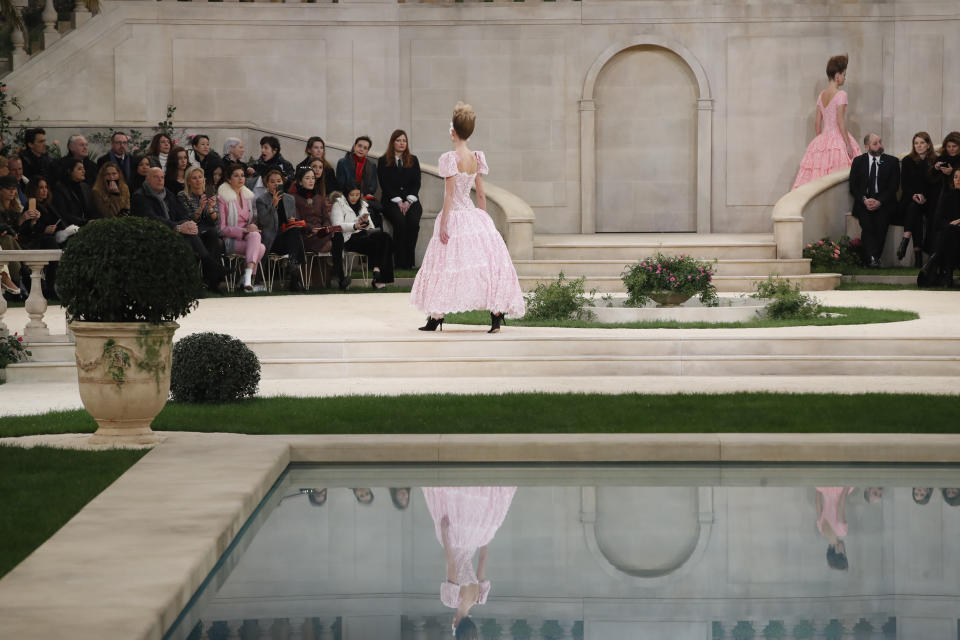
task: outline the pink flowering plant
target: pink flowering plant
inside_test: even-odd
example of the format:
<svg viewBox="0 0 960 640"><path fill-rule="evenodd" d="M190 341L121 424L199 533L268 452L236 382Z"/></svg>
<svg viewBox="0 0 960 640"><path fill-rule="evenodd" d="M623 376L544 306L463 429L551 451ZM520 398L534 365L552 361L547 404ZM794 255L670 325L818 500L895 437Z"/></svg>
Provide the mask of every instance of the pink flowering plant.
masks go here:
<svg viewBox="0 0 960 640"><path fill-rule="evenodd" d="M673 293L691 296L698 295L702 304L706 306L717 306L719 302L716 289L712 282L716 261L703 261L687 255L667 256L659 252L654 256L645 258L639 262L629 266L622 272L621 278L626 287L628 294L626 306L639 307L650 302L652 293Z"/></svg>
<svg viewBox="0 0 960 640"><path fill-rule="evenodd" d="M851 273L856 267L860 266L859 251L859 239L852 240L846 236L842 236L837 243L826 237L814 242L806 244L803 251L803 257L811 260L811 272L843 273Z"/></svg>
<svg viewBox="0 0 960 640"><path fill-rule="evenodd" d="M25 348L22 336L19 336L16 332L0 339L0 368L5 368L9 364L20 362L25 360L32 355L30 351Z"/></svg>

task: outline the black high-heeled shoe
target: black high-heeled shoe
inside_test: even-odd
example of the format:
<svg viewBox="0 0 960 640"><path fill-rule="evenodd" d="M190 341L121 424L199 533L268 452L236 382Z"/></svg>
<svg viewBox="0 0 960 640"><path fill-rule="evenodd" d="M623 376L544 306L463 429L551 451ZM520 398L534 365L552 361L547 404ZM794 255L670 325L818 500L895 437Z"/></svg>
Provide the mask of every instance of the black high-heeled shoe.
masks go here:
<svg viewBox="0 0 960 640"><path fill-rule="evenodd" d="M896 255L898 260L902 260L906 253L906 251L910 241L910 238L906 237L903 237L897 250Z"/></svg>
<svg viewBox="0 0 960 640"><path fill-rule="evenodd" d="M496 314L490 313L491 321L491 328L487 333L499 333L501 324L507 324L503 313Z"/></svg>
<svg viewBox="0 0 960 640"><path fill-rule="evenodd" d="M418 330L423 331L435 331L438 327L442 333L442 327L444 320L444 318L437 319L432 317L428 317L426 325L418 328Z"/></svg>

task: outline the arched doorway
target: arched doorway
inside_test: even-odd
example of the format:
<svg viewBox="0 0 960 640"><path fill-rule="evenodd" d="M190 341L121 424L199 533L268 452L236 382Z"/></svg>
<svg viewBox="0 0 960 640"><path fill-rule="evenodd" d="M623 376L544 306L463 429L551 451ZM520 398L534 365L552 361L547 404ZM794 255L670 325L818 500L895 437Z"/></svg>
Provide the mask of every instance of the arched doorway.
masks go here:
<svg viewBox="0 0 960 640"><path fill-rule="evenodd" d="M581 127L581 232L710 232L710 212L712 109L709 86L701 64L681 45L657 36L638 36L629 41L614 44L598 56L587 75L580 107Z"/></svg>

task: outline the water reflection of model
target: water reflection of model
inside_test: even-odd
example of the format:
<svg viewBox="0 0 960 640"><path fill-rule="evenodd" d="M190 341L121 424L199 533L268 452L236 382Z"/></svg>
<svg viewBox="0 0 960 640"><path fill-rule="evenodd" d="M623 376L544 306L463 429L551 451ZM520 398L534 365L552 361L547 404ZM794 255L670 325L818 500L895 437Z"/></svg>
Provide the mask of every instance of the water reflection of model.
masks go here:
<svg viewBox="0 0 960 640"><path fill-rule="evenodd" d="M817 526L819 531L829 542L826 557L829 568L845 571L848 567L848 562L845 551L845 542L841 539L846 536L848 531L845 508L847 496L854 491L855 487L816 487Z"/></svg>
<svg viewBox="0 0 960 640"><path fill-rule="evenodd" d="M434 523L436 536L443 546L446 560L446 579L439 590L443 605L457 610L453 618L454 635L459 640L479 638L476 626L468 616L471 606L485 603L490 590L490 582L484 578L487 555L487 546L503 523L517 487L425 487L422 492ZM478 557L476 572L473 566L473 557L476 553Z"/></svg>

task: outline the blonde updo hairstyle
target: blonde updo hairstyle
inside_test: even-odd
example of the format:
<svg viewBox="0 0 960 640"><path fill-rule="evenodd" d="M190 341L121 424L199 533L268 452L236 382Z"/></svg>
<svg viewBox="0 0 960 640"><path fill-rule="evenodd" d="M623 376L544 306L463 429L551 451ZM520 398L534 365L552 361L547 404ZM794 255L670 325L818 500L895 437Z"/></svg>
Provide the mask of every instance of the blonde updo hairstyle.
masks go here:
<svg viewBox="0 0 960 640"><path fill-rule="evenodd" d="M471 106L460 101L456 105L453 112L452 123L455 132L461 140L467 140L472 134L474 130L476 117L475 112Z"/></svg>

